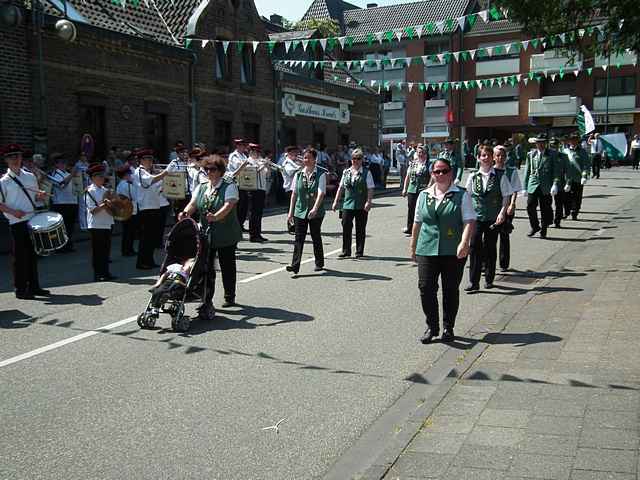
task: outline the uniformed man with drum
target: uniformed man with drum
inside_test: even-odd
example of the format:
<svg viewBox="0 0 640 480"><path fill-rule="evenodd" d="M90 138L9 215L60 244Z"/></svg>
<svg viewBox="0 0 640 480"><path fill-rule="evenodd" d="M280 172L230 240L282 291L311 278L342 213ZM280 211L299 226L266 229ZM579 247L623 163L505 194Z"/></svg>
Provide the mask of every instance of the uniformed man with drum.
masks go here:
<svg viewBox="0 0 640 480"><path fill-rule="evenodd" d="M22 148L16 144L10 144L2 149L2 154L8 166L8 171L0 180L0 210L5 216L9 222L12 242L12 262L16 299L30 300L38 296L44 296L49 295L49 291L41 288L38 277L37 258L29 232L28 221L34 214L36 201L44 199L45 193L39 190L36 177L22 168Z"/></svg>

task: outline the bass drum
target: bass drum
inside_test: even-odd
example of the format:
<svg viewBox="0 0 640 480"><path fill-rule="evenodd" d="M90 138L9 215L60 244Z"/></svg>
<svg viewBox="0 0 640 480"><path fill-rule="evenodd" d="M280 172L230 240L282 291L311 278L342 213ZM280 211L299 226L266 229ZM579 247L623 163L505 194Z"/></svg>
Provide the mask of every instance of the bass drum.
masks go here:
<svg viewBox="0 0 640 480"><path fill-rule="evenodd" d="M28 221L29 232L36 255L47 256L62 248L68 242L68 238L62 215L54 212L43 212L37 214Z"/></svg>

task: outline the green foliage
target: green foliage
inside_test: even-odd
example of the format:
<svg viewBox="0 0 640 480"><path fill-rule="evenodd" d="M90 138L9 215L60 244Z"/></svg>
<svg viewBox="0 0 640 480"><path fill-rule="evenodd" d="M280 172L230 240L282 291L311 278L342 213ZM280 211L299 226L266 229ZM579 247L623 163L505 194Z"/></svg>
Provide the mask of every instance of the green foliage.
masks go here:
<svg viewBox="0 0 640 480"><path fill-rule="evenodd" d="M640 52L640 10L638 0L556 0L552 1L530 0L494 0L493 5L508 9L509 19L523 25L524 31L534 37L545 36L549 38L565 32L574 34L567 36L565 45L588 56L599 54L618 53L628 49ZM602 34L593 36L585 35L583 39L577 34L580 29L587 29L601 24L605 26Z"/></svg>
<svg viewBox="0 0 640 480"><path fill-rule="evenodd" d="M334 37L340 35L340 26L334 19L310 19L305 21L299 21L293 25L293 30L310 30L317 29L322 37Z"/></svg>

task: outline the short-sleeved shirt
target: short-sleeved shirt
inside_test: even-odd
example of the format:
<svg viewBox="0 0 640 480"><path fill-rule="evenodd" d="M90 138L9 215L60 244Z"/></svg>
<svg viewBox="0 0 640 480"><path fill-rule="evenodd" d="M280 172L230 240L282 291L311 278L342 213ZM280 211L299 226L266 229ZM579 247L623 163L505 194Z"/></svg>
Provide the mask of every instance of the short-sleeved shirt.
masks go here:
<svg viewBox="0 0 640 480"><path fill-rule="evenodd" d="M247 159L247 156L243 154L236 150L229 155L228 163L227 172L234 174Z"/></svg>
<svg viewBox="0 0 640 480"><path fill-rule="evenodd" d="M98 187L94 184L91 184L88 188L85 194L85 200L87 208L87 227L90 229L110 229L114 223L113 216L103 209L92 214L92 210L98 207L102 203L105 194L107 190L103 187Z"/></svg>
<svg viewBox="0 0 640 480"><path fill-rule="evenodd" d="M467 190L463 196L461 207L463 223L468 223L477 219L477 215L471 198ZM443 195L438 195L436 192L436 186L435 184L422 191L427 193L436 200L436 209L448 193L452 192L456 192L461 189L453 183ZM421 213L417 208L414 219L414 223L422 224Z"/></svg>
<svg viewBox="0 0 640 480"><path fill-rule="evenodd" d="M153 183L153 175L142 167L138 167L134 174L135 191L137 196L138 207L140 211L159 209L161 206L161 202L158 187L155 187Z"/></svg>
<svg viewBox="0 0 640 480"><path fill-rule="evenodd" d="M34 215L35 192L28 190L39 190L36 176L22 168L17 176L13 172L9 171L0 179L0 189L1 187L0 201L9 207L15 210L21 210L27 214L19 219L5 212L4 215L11 225L29 220ZM26 195L23 189L10 177L15 177L27 190Z"/></svg>
<svg viewBox="0 0 640 480"><path fill-rule="evenodd" d="M301 168L299 164L287 156L286 155L282 163L283 171L282 169L283 183L283 187L285 191L291 191L294 185L293 182L296 172Z"/></svg>
<svg viewBox="0 0 640 480"><path fill-rule="evenodd" d="M326 194L326 175L319 175L318 180L318 185L317 189L319 193ZM308 180L311 176L306 174L304 169L301 170L296 173L296 179L298 175L305 175L307 176ZM309 173L312 174L315 172L315 168ZM320 172L324 171L324 170L320 168L319 170Z"/></svg>
<svg viewBox="0 0 640 480"><path fill-rule="evenodd" d="M231 201L239 201L239 191L237 185L234 183L229 183L225 191L224 203ZM194 191L193 198L198 198L200 194L200 189L205 189L203 194L207 194L209 190L218 189L221 185L224 179L220 179L211 189L209 182L205 182L198 185Z"/></svg>

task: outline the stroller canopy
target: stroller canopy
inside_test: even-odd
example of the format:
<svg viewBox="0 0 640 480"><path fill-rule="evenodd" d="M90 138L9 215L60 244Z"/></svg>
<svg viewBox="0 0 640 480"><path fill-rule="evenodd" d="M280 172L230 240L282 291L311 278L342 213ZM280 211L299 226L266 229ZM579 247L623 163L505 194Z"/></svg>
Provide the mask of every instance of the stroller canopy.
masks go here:
<svg viewBox="0 0 640 480"><path fill-rule="evenodd" d="M181 263L190 258L196 258L200 252L200 245L199 228L193 219L188 218L176 223L166 238L166 255L172 259L176 259Z"/></svg>

